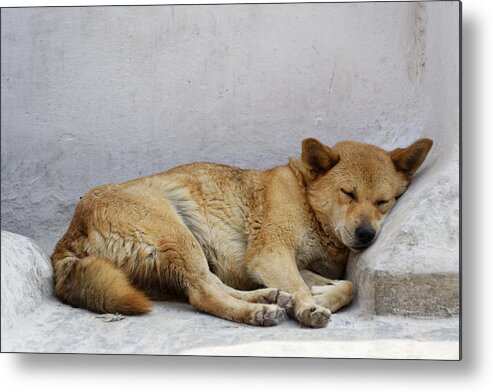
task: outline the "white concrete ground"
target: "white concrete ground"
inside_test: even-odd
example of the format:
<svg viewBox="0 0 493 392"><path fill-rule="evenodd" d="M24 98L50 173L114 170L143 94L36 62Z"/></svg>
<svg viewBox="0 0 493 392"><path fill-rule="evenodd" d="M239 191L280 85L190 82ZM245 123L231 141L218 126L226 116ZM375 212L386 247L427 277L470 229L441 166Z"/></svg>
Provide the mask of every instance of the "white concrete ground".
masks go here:
<svg viewBox="0 0 493 392"><path fill-rule="evenodd" d="M157 303L151 314L143 316L126 316L118 321L106 322L93 313L80 309L74 309L54 301L48 301L33 312L17 320L14 328L2 331L2 351L58 353L91 353L122 354L238 356L356 358L447 359L459 359L458 318L435 320L415 320L396 317L373 317L369 319L359 317L349 310L335 314L329 326L323 329L312 329L302 328L293 320L289 319L274 327L255 327L234 323L196 312L190 305L181 303Z"/></svg>

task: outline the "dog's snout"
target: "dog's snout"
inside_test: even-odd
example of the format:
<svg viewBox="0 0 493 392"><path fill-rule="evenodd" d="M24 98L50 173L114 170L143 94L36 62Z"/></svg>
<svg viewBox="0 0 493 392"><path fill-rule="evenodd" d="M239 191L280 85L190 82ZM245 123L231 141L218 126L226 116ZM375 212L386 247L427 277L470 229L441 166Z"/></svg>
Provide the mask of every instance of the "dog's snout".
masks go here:
<svg viewBox="0 0 493 392"><path fill-rule="evenodd" d="M365 246L370 244L373 240L375 237L376 232L375 231L372 227L364 225L361 225L356 228L355 232L356 238L358 242L361 246Z"/></svg>

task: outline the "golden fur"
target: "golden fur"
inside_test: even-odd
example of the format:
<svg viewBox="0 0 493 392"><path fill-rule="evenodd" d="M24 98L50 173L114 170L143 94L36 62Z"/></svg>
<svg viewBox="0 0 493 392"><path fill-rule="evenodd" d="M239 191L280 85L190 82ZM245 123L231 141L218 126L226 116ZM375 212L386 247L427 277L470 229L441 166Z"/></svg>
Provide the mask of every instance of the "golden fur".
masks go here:
<svg viewBox="0 0 493 392"><path fill-rule="evenodd" d="M82 197L68 230L58 243L52 257L55 273L55 293L65 302L97 312L146 313L151 309L150 298L161 298L171 295L185 298L197 309L222 318L255 325L274 325L282 320L285 309L304 326L323 327L329 321L331 313L348 304L352 298L351 282L334 280L342 276L350 249L357 250L369 246L377 236L383 218L407 187L411 177L424 160L432 145L430 139L421 139L407 148L387 152L375 146L353 142L341 142L330 148L312 138L303 141L301 159L293 159L286 165L263 171L247 170L210 163L194 163L175 168L166 172L124 183L99 186Z"/></svg>

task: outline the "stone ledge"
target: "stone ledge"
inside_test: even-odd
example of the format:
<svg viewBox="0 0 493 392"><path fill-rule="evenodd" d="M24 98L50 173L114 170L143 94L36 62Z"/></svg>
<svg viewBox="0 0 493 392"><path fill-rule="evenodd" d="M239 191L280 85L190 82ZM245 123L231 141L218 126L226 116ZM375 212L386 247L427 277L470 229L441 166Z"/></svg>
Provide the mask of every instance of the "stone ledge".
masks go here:
<svg viewBox="0 0 493 392"><path fill-rule="evenodd" d="M460 308L459 293L459 273L402 274L398 275L392 274L387 271L374 271L366 269L350 275L355 283L355 296L354 300L355 308L365 313L380 315L392 315L416 318L445 317L451 317L459 315Z"/></svg>
<svg viewBox="0 0 493 392"><path fill-rule="evenodd" d="M387 272L377 271L374 280L376 298L386 298L386 301L378 301L376 304L375 313L379 315L386 315L391 314L410 317L449 317L459 315L459 277L457 273L442 274L434 273L430 274L408 275L392 275Z"/></svg>

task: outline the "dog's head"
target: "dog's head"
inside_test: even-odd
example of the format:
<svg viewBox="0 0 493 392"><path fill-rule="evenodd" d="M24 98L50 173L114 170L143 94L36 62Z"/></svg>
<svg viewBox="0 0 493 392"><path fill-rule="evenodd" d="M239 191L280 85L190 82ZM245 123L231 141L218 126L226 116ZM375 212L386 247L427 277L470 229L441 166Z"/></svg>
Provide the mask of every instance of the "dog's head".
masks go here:
<svg viewBox="0 0 493 392"><path fill-rule="evenodd" d="M433 144L431 139L419 139L407 148L399 148L389 152L372 145L346 141L338 143L331 148L324 145L315 139L305 139L302 144L302 155L301 159L307 190L308 200L325 232L333 234L346 246L353 250L363 250L373 243L379 232L384 218L394 205L397 198L405 192L414 174L424 161Z"/></svg>

